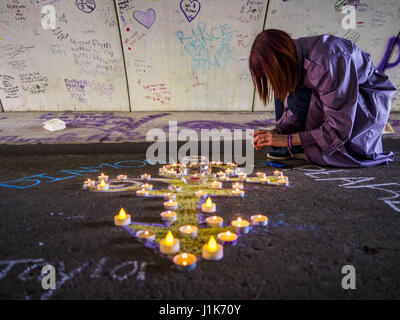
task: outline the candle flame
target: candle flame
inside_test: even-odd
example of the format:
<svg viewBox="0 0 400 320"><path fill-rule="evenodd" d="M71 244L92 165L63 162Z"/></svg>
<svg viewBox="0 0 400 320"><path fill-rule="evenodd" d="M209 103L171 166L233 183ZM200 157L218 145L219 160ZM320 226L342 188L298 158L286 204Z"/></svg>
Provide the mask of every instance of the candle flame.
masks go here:
<svg viewBox="0 0 400 320"><path fill-rule="evenodd" d="M168 232L165 238L165 244L168 246L172 246L174 243L174 239L173 235L171 231L168 231Z"/></svg>
<svg viewBox="0 0 400 320"><path fill-rule="evenodd" d="M261 215L258 215L258 219L261 219Z"/></svg>
<svg viewBox="0 0 400 320"><path fill-rule="evenodd" d="M241 217L238 217L237 220L237 222L241 223L240 222L242 221Z"/></svg>
<svg viewBox="0 0 400 320"><path fill-rule="evenodd" d="M187 253L183 253L182 256L183 259L187 259Z"/></svg>
<svg viewBox="0 0 400 320"><path fill-rule="evenodd" d="M231 236L231 232L229 231L227 231L226 234L227 237L230 237Z"/></svg>
<svg viewBox="0 0 400 320"><path fill-rule="evenodd" d="M214 217L212 218L214 221L218 219L217 218L216 216L212 216Z"/></svg>
<svg viewBox="0 0 400 320"><path fill-rule="evenodd" d="M214 237L215 236L211 236L211 237L208 243L207 247L208 251L212 252L216 252L217 250L217 243Z"/></svg>
<svg viewBox="0 0 400 320"><path fill-rule="evenodd" d="M124 220L122 219L126 219L126 214L123 208L121 208L119 214L119 219Z"/></svg>
<svg viewBox="0 0 400 320"><path fill-rule="evenodd" d="M105 182L104 179L101 179L100 186L104 187L105 186Z"/></svg>
<svg viewBox="0 0 400 320"><path fill-rule="evenodd" d="M146 231L143 233L147 236L149 233L150 232Z"/></svg>
<svg viewBox="0 0 400 320"><path fill-rule="evenodd" d="M211 207L212 205L212 201L210 197L208 197L205 204L206 207Z"/></svg>

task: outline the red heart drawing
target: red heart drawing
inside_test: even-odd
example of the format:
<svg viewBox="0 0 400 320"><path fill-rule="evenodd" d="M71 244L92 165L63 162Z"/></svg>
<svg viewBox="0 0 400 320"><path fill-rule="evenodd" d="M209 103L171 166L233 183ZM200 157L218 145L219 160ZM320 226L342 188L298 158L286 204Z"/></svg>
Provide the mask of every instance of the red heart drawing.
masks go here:
<svg viewBox="0 0 400 320"><path fill-rule="evenodd" d="M130 28L128 27L127 26L126 31L130 31Z"/></svg>

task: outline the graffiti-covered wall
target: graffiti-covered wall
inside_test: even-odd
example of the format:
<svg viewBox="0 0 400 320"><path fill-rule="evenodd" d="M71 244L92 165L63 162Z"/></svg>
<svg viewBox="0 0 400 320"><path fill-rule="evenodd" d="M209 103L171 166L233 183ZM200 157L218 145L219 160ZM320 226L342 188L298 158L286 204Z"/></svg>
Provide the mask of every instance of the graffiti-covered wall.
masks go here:
<svg viewBox="0 0 400 320"><path fill-rule="evenodd" d="M395 84L400 89L400 41L397 36L400 29L400 0L156 0L1 0L0 8L0 111L153 111L257 111L266 109L260 102L255 92L248 69L248 57L252 41L259 32L267 28L278 28L289 32L294 38L325 33L333 34L353 41L370 55L375 65L385 70ZM342 26L346 15L340 9L349 4L355 8L355 29L347 29ZM400 110L400 94L396 94L392 104L392 110ZM273 105L268 105L268 109L273 110Z"/></svg>

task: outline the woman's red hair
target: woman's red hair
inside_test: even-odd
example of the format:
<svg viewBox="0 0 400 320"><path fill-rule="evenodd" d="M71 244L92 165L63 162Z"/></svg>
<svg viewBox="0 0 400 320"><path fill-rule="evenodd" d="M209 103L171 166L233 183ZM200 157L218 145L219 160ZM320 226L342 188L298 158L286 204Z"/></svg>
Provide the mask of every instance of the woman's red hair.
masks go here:
<svg viewBox="0 0 400 320"><path fill-rule="evenodd" d="M258 34L253 43L250 54L249 61L249 66L253 81L256 87L261 100L266 104L272 97L271 88L275 97L283 101L289 93L294 93L298 79L298 65L296 49L294 42L287 32L275 29L267 29Z"/></svg>

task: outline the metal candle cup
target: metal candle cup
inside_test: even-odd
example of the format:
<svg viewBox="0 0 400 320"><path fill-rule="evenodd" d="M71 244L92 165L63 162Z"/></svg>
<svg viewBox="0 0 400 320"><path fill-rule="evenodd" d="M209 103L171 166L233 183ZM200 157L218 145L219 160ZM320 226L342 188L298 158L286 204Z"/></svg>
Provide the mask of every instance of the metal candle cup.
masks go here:
<svg viewBox="0 0 400 320"><path fill-rule="evenodd" d="M160 214L161 218L161 220L166 221L172 222L176 221L177 217L177 215L175 211L173 211L167 210L169 211L165 211Z"/></svg>
<svg viewBox="0 0 400 320"><path fill-rule="evenodd" d="M186 237L196 237L198 234L198 228L196 226L190 225L187 225L180 227L179 230L182 235Z"/></svg>
<svg viewBox="0 0 400 320"><path fill-rule="evenodd" d="M233 227L236 233L238 233L247 234L249 231L249 225L250 225L248 221L246 220L244 220L239 217L235 220L231 222L231 224Z"/></svg>
<svg viewBox="0 0 400 320"><path fill-rule="evenodd" d="M260 225L261 226L266 226L268 223L268 217L267 217L263 215L254 215L252 216L251 217L252 225L256 226Z"/></svg>
<svg viewBox="0 0 400 320"><path fill-rule="evenodd" d="M236 182L232 184L232 189L243 189L243 183L237 182Z"/></svg>
<svg viewBox="0 0 400 320"><path fill-rule="evenodd" d="M126 180L127 179L127 175L123 174L122 175L118 175L117 178L117 180Z"/></svg>
<svg viewBox="0 0 400 320"><path fill-rule="evenodd" d="M223 218L218 216L214 216L206 218L206 221L210 227L215 228L222 227L223 225Z"/></svg>
<svg viewBox="0 0 400 320"><path fill-rule="evenodd" d="M98 183L96 187L98 191L102 191L110 189L109 188L109 184L106 183L104 179L101 179L101 182L99 184Z"/></svg>
<svg viewBox="0 0 400 320"><path fill-rule="evenodd" d="M224 176L219 177L219 180L222 182L230 181L230 177L226 175Z"/></svg>
<svg viewBox="0 0 400 320"><path fill-rule="evenodd" d="M265 178L266 174L265 172L257 172L256 174L258 178L263 179L261 178Z"/></svg>
<svg viewBox="0 0 400 320"><path fill-rule="evenodd" d="M195 269L196 265L197 258L193 254L187 253L180 253L173 258L173 262L174 262L176 268L181 271L190 271L194 269Z"/></svg>
<svg viewBox="0 0 400 320"><path fill-rule="evenodd" d="M218 234L217 237L219 241L222 245L235 245L237 242L238 237L235 233L228 231L227 232L223 232Z"/></svg>
<svg viewBox="0 0 400 320"><path fill-rule="evenodd" d="M233 176L234 175L234 171L231 169L229 168L225 170L226 175L229 176Z"/></svg>
<svg viewBox="0 0 400 320"><path fill-rule="evenodd" d="M95 181L94 181L90 179L89 179L85 181L84 180L83 188L86 189L90 189L95 187Z"/></svg>

